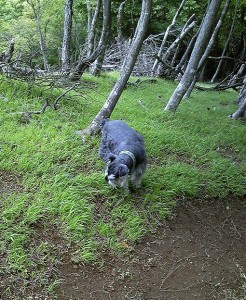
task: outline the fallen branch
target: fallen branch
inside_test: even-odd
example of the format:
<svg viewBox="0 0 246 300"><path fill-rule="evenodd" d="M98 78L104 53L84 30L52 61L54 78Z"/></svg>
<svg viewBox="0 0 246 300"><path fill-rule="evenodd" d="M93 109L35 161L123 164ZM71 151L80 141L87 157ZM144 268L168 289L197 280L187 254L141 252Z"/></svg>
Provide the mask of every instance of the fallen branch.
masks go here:
<svg viewBox="0 0 246 300"><path fill-rule="evenodd" d="M64 91L61 95L57 97L53 104L49 102L49 100L46 96L45 101L45 102L42 107L41 110L37 111L18 112L12 113L10 114L19 114L23 117L29 120L31 119L31 115L37 115L42 114L46 111L47 107L51 107L53 110L57 110L57 105L59 100L63 97L69 92L74 89L75 89L76 86L80 85L80 83L75 83L75 84Z"/></svg>
<svg viewBox="0 0 246 300"><path fill-rule="evenodd" d="M80 85L80 83L75 83L73 86L64 91L64 93L63 93L58 97L57 98L53 104L53 108L56 110L57 109L57 105L58 101L70 91L76 88L76 86Z"/></svg>
<svg viewBox="0 0 246 300"><path fill-rule="evenodd" d="M235 61L240 63L243 64L245 63L245 61L240 59L234 58L228 56L224 56L216 57L210 56L207 58L217 60L222 60L227 59Z"/></svg>
<svg viewBox="0 0 246 300"><path fill-rule="evenodd" d="M196 86L196 89L203 91L220 91L232 88L233 89L237 91L236 87L237 88L243 86L243 82L239 83L230 85L219 85L221 84L211 87L209 87L205 88L207 87Z"/></svg>
<svg viewBox="0 0 246 300"><path fill-rule="evenodd" d="M183 76L183 71L181 69L177 69L177 67L174 67L170 65L156 54L154 54L154 56L161 64L172 72L175 73L181 73Z"/></svg>

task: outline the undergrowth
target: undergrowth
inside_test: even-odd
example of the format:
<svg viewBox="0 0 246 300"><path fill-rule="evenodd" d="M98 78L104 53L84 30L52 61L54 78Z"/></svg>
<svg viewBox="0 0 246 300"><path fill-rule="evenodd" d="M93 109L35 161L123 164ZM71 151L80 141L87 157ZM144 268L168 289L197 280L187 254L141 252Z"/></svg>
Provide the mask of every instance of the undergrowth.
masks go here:
<svg viewBox="0 0 246 300"><path fill-rule="evenodd" d="M104 180L104 164L98 157L99 136L89 139L83 144L75 131L86 128L104 102L117 78L117 74L111 73L98 78L87 75L82 79L92 84L93 88L85 88L79 93L72 91L59 101L59 110L47 109L45 113L28 118L17 112L40 110L46 96L54 99L58 94L41 93L38 89L28 90L25 83L1 79L0 106L0 170L21 176L24 191L11 191L7 194L0 193L0 244L2 251L0 277L4 275L21 278L23 295L31 280L41 288L48 286L50 294L56 282L52 276L47 279L46 273L47 266L54 266L59 259L56 250L71 249L71 257L76 262L91 262L100 261L100 255L104 250L118 252L131 249L147 233L156 229L163 219L170 215L173 207L178 200L219 198L229 200L234 197L246 195L246 168L245 157L246 153L245 122L229 120L228 115L236 109L233 103L236 97L235 91L215 92L202 92L194 91L190 99L184 100L175 114L163 112L165 105L175 87L176 83L160 80L153 83L143 82L138 86L131 85L125 90L111 118L124 120L144 136L148 157L148 167L141 190L132 190L131 195L125 195L119 190L111 190ZM54 231L55 227L59 238L53 240ZM3 288L5 294L9 295L11 289Z"/></svg>

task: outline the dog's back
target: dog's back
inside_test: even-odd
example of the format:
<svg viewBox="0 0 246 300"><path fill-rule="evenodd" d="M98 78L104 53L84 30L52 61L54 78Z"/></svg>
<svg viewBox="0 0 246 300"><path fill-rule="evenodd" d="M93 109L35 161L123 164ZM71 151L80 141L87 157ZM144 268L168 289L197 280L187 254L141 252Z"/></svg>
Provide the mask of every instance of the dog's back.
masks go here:
<svg viewBox="0 0 246 300"><path fill-rule="evenodd" d="M123 121L119 120L114 120L110 121L108 120L104 120L102 124L102 134L107 131L107 138L110 136L113 141L114 139L114 142L118 141L118 143L129 141L137 141L143 144L143 140L142 136L129 126Z"/></svg>

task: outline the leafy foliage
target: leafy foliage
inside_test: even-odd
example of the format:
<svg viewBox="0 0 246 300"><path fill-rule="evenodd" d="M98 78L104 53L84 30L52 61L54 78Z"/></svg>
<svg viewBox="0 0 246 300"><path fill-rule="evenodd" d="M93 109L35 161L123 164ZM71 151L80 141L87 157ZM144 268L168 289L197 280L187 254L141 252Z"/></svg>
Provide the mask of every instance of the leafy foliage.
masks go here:
<svg viewBox="0 0 246 300"><path fill-rule="evenodd" d="M14 0L10 1L0 0L1 11L0 52L6 49L11 38L15 37L15 56L29 63L33 62L41 66L41 56L39 48L39 42L37 30L35 22L35 14L32 7L22 0ZM63 34L64 0L49 1L45 0L40 0L41 12L40 17L41 29L44 36L47 55L50 64L56 66L59 64L59 49L62 43ZM74 63L77 60L86 43L87 33L87 13L86 1L80 0L74 1L73 12L73 21L71 58ZM180 1L168 1L154 0L152 6L152 15L150 24L148 34L160 34L166 30L180 4ZM126 38L132 37L139 17L142 1L126 1L124 9L123 22L123 33ZM182 28L184 24L192 14L196 14L197 26L199 26L208 1L201 1L187 0L178 20L177 27ZM241 50L242 44L241 44L245 31L245 23L244 19L245 5L245 1L240 1L236 20L236 24L233 36L233 40L238 42L232 42L230 55L237 56ZM234 12L235 0L232 4L218 40L216 52L221 53L223 48L224 42L228 35L228 29L230 27ZM112 1L112 7L111 18L112 22L111 31L111 42L114 42L117 31L117 15L119 6L122 1ZM101 22L98 22L96 38L100 37ZM37 8L37 0L32 0L33 8ZM92 7L97 1L91 1ZM102 21L102 15L100 14L99 20Z"/></svg>

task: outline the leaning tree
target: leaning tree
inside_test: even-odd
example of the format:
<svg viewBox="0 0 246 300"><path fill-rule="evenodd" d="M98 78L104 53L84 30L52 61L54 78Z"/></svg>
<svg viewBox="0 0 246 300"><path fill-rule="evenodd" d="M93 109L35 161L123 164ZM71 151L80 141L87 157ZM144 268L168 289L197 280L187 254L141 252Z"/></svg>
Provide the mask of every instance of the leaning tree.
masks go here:
<svg viewBox="0 0 246 300"><path fill-rule="evenodd" d="M126 56L118 79L109 95L107 100L90 125L86 129L81 131L77 131L83 138L87 135L94 135L100 131L100 125L101 121L105 118L109 118L115 107L119 98L120 97L129 78L133 69L145 36L148 26L150 18L151 8L151 0L143 0L142 3L141 13L134 36L131 43L130 48Z"/></svg>
<svg viewBox="0 0 246 300"><path fill-rule="evenodd" d="M212 34L213 29L216 18L219 11L222 0L211 0L211 1L208 7L202 23L200 27L198 35L186 69L178 85L173 94L169 100L165 108L166 111L176 111L182 99L192 83L196 75L198 68L200 60L205 51L207 47Z"/></svg>
<svg viewBox="0 0 246 300"><path fill-rule="evenodd" d="M86 69L91 66L91 65L99 56L104 50L105 49L108 36L108 31L110 23L111 7L111 0L107 0L103 1L103 21L101 34L100 39L96 48L90 55L91 56L85 58L81 57L80 58L78 63L72 71L70 75L70 80L75 81L80 79ZM102 3L100 2L102 1L98 0L98 3ZM98 7L100 8L99 4Z"/></svg>
<svg viewBox="0 0 246 300"><path fill-rule="evenodd" d="M244 84L239 94L239 96L236 102L239 106L237 110L232 114L231 113L230 118L235 119L242 118L246 118L246 75L244 79Z"/></svg>

